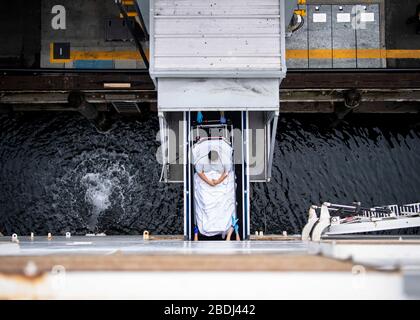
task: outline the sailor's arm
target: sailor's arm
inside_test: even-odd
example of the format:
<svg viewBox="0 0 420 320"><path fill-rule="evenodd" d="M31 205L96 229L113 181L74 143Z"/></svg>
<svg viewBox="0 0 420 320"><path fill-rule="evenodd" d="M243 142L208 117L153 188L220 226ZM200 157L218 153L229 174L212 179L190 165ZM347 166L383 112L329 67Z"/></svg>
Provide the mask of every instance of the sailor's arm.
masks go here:
<svg viewBox="0 0 420 320"><path fill-rule="evenodd" d="M228 174L225 170L222 175L218 178L220 179L214 180L213 181L215 185L222 183L225 180L228 175Z"/></svg>
<svg viewBox="0 0 420 320"><path fill-rule="evenodd" d="M224 171L220 177L215 181L214 182L216 185L221 183L225 180L229 173L232 169L232 168L231 164L226 164L226 162L223 166L223 169Z"/></svg>
<svg viewBox="0 0 420 320"><path fill-rule="evenodd" d="M198 176L204 181L211 186L214 186L215 185L213 181L209 179L208 178L203 171L202 172L198 172Z"/></svg>

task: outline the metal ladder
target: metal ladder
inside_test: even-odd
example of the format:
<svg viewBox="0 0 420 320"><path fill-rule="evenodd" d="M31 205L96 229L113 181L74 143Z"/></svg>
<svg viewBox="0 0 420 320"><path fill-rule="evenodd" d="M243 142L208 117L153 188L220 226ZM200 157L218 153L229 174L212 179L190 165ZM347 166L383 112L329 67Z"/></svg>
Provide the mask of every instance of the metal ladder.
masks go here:
<svg viewBox="0 0 420 320"><path fill-rule="evenodd" d="M320 241L323 236L330 236L344 234L349 234L389 230L420 227L420 203L400 205L392 205L369 208L363 208L359 202L354 205L342 205L325 202L320 206L312 205L309 210L309 219L302 231L302 240L307 241Z"/></svg>

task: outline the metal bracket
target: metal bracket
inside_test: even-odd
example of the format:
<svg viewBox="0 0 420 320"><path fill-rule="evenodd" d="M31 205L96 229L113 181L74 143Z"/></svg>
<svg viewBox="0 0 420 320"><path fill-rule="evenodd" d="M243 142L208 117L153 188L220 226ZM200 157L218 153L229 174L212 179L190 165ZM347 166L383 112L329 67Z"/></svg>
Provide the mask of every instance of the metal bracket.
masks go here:
<svg viewBox="0 0 420 320"><path fill-rule="evenodd" d="M277 126L278 122L279 113L280 112L276 111L273 114L273 123L271 137L270 152L268 161L267 176L267 178L268 182L271 178L272 165L273 161L274 154L274 150L276 139ZM271 121L271 120L272 119L268 120Z"/></svg>
<svg viewBox="0 0 420 320"><path fill-rule="evenodd" d="M327 203L323 203L321 207L321 211L319 220L313 229L312 234L312 241L320 241L323 233L330 225L330 221L331 215L330 217L328 206L331 204Z"/></svg>
<svg viewBox="0 0 420 320"><path fill-rule="evenodd" d="M309 210L309 215L308 213L309 218L307 223L303 228L301 237L302 241L310 241L311 239L311 232L313 228L318 221L319 219L317 215L316 210L319 207L313 206L311 206Z"/></svg>

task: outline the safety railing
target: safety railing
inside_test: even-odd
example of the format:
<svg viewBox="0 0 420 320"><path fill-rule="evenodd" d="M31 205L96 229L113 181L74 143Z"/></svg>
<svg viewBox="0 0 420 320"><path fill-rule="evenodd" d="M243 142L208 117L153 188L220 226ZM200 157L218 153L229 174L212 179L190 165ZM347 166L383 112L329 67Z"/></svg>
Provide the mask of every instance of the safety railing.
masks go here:
<svg viewBox="0 0 420 320"><path fill-rule="evenodd" d="M395 215L400 216L405 216L420 215L420 203L414 203L412 204L407 204L399 206L400 205L393 205L387 206Z"/></svg>
<svg viewBox="0 0 420 320"><path fill-rule="evenodd" d="M394 218L412 216L416 216L420 215L420 203L407 204L401 205L390 205L378 207L368 208L361 207L359 202L352 206L345 205L331 204L323 204L326 205L331 216L337 216L341 218L356 217L374 219ZM315 207L318 211L321 207Z"/></svg>
<svg viewBox="0 0 420 320"><path fill-rule="evenodd" d="M371 208L361 207L360 203L356 203L356 205L351 206L347 205L329 204L327 205L329 212L331 216L337 216L341 218L357 217L364 218L375 219L390 218L395 217L395 213L391 209L387 207L381 207Z"/></svg>

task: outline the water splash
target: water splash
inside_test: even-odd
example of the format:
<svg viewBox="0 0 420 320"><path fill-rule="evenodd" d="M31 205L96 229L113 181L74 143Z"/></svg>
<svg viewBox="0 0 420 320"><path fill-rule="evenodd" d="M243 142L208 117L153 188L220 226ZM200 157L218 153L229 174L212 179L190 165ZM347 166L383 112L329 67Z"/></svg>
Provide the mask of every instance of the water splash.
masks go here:
<svg viewBox="0 0 420 320"><path fill-rule="evenodd" d="M159 126L157 116L145 122L117 121L112 130L105 134L100 133L87 121L76 114L43 113L0 117L0 232L6 235L35 233L40 234L64 234L67 230L77 235L94 231L110 234L141 234L145 229L157 234L183 234L183 198L182 185L158 183L161 169L155 158L159 144L155 139ZM278 130L272 180L269 184L256 183L251 185L251 232L261 228L267 233L298 233L306 222L308 206L326 201L341 203L360 201L367 206L384 204L417 202L420 191L420 130L409 126L413 117L362 116L346 118L347 122L332 130L325 116L283 116Z"/></svg>
<svg viewBox="0 0 420 320"><path fill-rule="evenodd" d="M92 211L89 220L89 226L92 231L97 225L99 214L103 212L108 209L111 205L110 197L113 190L113 185L111 180L98 173L88 173L83 177L81 181L86 189L85 199L88 204L92 207Z"/></svg>
<svg viewBox="0 0 420 320"><path fill-rule="evenodd" d="M88 225L91 231L98 231L98 220L108 209L112 213L119 212L119 217L126 216L127 212L126 208L130 205L129 203L132 199L132 193L133 182L138 178L137 174L131 175L126 169L124 163L127 162L127 156L124 154L101 154L100 156L87 159L82 162L81 170L94 167L101 172L88 172L81 177L80 181L85 190L85 194L84 199L89 209L88 216ZM91 162L95 164L93 167L86 163Z"/></svg>

